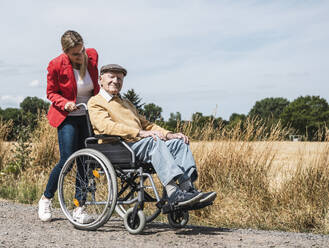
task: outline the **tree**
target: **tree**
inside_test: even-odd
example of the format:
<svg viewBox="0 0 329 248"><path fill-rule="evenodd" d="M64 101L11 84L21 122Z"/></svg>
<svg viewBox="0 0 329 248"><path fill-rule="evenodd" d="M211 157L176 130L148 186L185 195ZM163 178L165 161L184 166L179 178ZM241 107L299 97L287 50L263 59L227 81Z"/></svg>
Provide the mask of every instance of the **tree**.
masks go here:
<svg viewBox="0 0 329 248"><path fill-rule="evenodd" d="M207 124L212 123L210 122L214 122L215 118L215 117L211 115L212 116L202 116L204 115L200 112L196 112L192 114L192 121L194 126L197 126L202 128L203 127Z"/></svg>
<svg viewBox="0 0 329 248"><path fill-rule="evenodd" d="M292 102L286 107L281 115L284 126L289 124L296 130L297 134L306 135L310 141L315 137L317 131L325 125L329 125L329 106L327 101L319 96L300 96Z"/></svg>
<svg viewBox="0 0 329 248"><path fill-rule="evenodd" d="M44 111L45 113L48 109L50 104L47 102L37 97L26 97L20 104L20 106L24 113L28 113L29 112L33 114L33 115L37 115L38 113Z"/></svg>
<svg viewBox="0 0 329 248"><path fill-rule="evenodd" d="M1 117L4 122L10 121L11 119L13 126L13 127L7 137L8 140L12 140L16 138L19 132L19 131L24 124L25 120L24 122L23 114L21 110L22 109L14 108L7 108L3 110L1 114Z"/></svg>
<svg viewBox="0 0 329 248"><path fill-rule="evenodd" d="M213 128L217 128L223 125L227 125L228 123L220 117L216 118L212 115L208 116L204 116L201 112L196 112L192 114L192 122L194 127L197 127L202 128L211 124Z"/></svg>
<svg viewBox="0 0 329 248"><path fill-rule="evenodd" d="M14 124L22 122L20 121L23 119L21 118L22 114L21 110L17 108L7 108L2 111L2 116L4 121L13 120L14 122ZM16 120L16 123L15 122Z"/></svg>
<svg viewBox="0 0 329 248"><path fill-rule="evenodd" d="M234 113L232 113L229 119L230 124L232 122L244 121L246 119L246 115L242 114Z"/></svg>
<svg viewBox="0 0 329 248"><path fill-rule="evenodd" d="M175 112L177 113L170 113L170 116L166 124L166 126L169 130L174 131L175 131L176 127L177 127L177 123L181 121L181 113L179 112Z"/></svg>
<svg viewBox="0 0 329 248"><path fill-rule="evenodd" d="M161 107L154 104L154 103L144 104L143 112L145 116L149 121L154 122L157 120L161 120L162 118L161 114L162 110L162 108Z"/></svg>
<svg viewBox="0 0 329 248"><path fill-rule="evenodd" d="M199 122L199 121L204 119L204 117L202 113L200 112L196 112L192 114L192 122L195 122L193 123Z"/></svg>
<svg viewBox="0 0 329 248"><path fill-rule="evenodd" d="M123 97L127 99L135 106L137 110L141 113L142 109L142 108L145 103L140 103L142 102L142 98L133 90L135 89L130 89L125 93L124 92Z"/></svg>
<svg viewBox="0 0 329 248"><path fill-rule="evenodd" d="M27 138L27 134L33 131L37 124L38 120L38 114L44 111L45 113L48 109L50 104L42 99L35 97L26 97L20 104L20 109L16 108L7 108L0 111L1 118L5 121L11 120L13 124L13 127L8 135L7 140L15 140L19 137L23 137L22 136L25 131Z"/></svg>
<svg viewBox="0 0 329 248"><path fill-rule="evenodd" d="M273 121L277 121L279 118L285 107L289 105L289 101L288 100L284 98L279 97L277 98L265 98L259 101L256 101L255 105L253 106L248 115L252 117L258 116L264 120L268 119L272 119Z"/></svg>
<svg viewBox="0 0 329 248"><path fill-rule="evenodd" d="M229 119L229 127L231 128L235 127L239 122L240 124L240 128L242 128L243 124L247 117L244 114L232 113Z"/></svg>

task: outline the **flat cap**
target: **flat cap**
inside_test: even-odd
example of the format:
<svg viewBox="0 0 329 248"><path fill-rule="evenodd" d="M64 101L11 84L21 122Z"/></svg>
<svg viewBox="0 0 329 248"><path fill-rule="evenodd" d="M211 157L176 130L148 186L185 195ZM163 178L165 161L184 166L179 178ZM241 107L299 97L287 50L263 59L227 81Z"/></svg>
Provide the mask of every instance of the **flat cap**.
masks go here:
<svg viewBox="0 0 329 248"><path fill-rule="evenodd" d="M121 66L117 64L107 64L109 65L105 65L101 67L100 71L100 75L101 75L107 72L122 72L124 75L125 77L127 74L127 70Z"/></svg>

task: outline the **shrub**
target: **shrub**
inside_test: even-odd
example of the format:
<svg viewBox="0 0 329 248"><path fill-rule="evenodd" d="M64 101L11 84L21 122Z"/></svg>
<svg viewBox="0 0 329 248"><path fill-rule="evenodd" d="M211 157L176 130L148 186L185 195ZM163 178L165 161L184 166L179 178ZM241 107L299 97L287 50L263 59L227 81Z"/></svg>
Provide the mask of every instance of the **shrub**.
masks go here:
<svg viewBox="0 0 329 248"><path fill-rule="evenodd" d="M5 141L7 136L10 131L12 127L12 122L3 122L1 118L0 120L0 173L3 168L5 163L5 159L7 154L7 145Z"/></svg>

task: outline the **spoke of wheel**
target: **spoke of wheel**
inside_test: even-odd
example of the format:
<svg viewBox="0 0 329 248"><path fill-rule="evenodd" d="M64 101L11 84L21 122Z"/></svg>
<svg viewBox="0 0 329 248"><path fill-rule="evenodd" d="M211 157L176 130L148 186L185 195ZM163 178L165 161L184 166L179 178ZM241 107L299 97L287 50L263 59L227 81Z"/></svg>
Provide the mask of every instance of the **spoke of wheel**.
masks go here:
<svg viewBox="0 0 329 248"><path fill-rule="evenodd" d="M87 213L95 218L103 212L107 199L108 193L112 196L112 188L110 192L108 192L107 179L104 173L98 173L100 177L95 177L92 172L97 169L101 172L101 167L99 163L94 159L90 156L85 155L79 156L73 160L70 166L64 179L64 186L63 193L66 206L69 210L73 210L77 206L76 193L80 191L80 201L85 197L86 206L85 210Z"/></svg>

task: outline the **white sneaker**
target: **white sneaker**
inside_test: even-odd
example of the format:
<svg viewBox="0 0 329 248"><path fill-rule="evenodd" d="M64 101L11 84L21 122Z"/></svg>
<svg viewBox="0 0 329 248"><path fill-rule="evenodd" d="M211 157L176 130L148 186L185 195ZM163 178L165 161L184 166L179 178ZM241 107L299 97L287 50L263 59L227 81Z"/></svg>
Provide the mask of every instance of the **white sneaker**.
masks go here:
<svg viewBox="0 0 329 248"><path fill-rule="evenodd" d="M38 206L38 214L39 218L43 221L50 221L52 216L51 211L51 199L48 199L45 197L43 195L39 201Z"/></svg>
<svg viewBox="0 0 329 248"><path fill-rule="evenodd" d="M92 222L93 220L94 219L85 212L85 208L84 206L82 207L77 207L77 208L73 210L73 217L75 220L76 221L80 223L81 224L87 224Z"/></svg>

